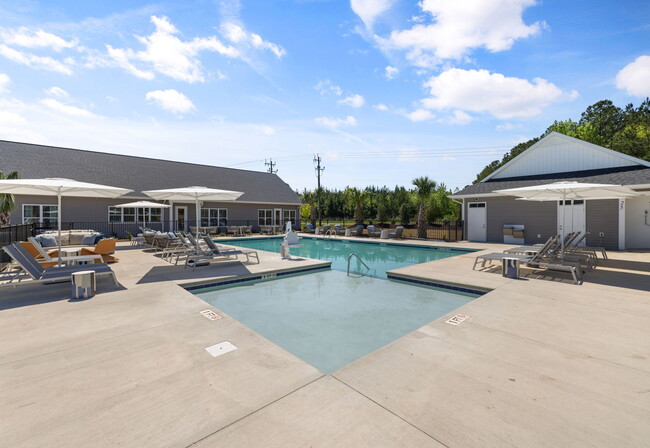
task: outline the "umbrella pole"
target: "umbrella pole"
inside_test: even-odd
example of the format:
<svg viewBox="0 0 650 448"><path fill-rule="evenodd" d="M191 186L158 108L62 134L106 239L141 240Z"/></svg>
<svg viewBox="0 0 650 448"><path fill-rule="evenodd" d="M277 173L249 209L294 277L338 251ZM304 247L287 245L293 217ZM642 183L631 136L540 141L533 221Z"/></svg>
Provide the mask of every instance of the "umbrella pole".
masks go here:
<svg viewBox="0 0 650 448"><path fill-rule="evenodd" d="M564 258L564 236L566 233L565 226L566 228L566 219L565 221L566 215L566 193L562 193L562 258Z"/></svg>
<svg viewBox="0 0 650 448"><path fill-rule="evenodd" d="M57 210L58 232L58 267L62 266L61 253L61 229L62 225L61 214L61 187L59 187L57 197Z"/></svg>
<svg viewBox="0 0 650 448"><path fill-rule="evenodd" d="M196 201L196 212L197 216L196 219L196 237L197 243L199 240L199 227L201 210L200 207L200 202L197 194Z"/></svg>

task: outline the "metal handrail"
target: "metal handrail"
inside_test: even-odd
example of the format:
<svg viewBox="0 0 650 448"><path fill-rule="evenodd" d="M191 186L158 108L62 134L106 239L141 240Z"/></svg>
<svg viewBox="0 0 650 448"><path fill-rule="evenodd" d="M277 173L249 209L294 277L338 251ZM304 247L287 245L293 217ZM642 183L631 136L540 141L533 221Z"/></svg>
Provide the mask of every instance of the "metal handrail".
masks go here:
<svg viewBox="0 0 650 448"><path fill-rule="evenodd" d="M347 264L347 276L351 275L350 274L350 265L351 259L353 256L357 258L368 270L370 270L369 266L355 253L350 253L348 257Z"/></svg>

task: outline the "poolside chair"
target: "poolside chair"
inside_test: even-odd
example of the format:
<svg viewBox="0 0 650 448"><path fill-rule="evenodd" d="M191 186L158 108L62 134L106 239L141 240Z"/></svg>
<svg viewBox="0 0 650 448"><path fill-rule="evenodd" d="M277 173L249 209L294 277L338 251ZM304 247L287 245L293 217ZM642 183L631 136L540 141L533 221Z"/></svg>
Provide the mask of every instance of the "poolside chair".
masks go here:
<svg viewBox="0 0 650 448"><path fill-rule="evenodd" d="M63 266L59 267L43 268L29 253L22 245L15 243L2 248L35 282L52 282L71 281L71 274L80 271L94 271L97 276L112 276L116 286L120 286L114 273L107 264L102 263L87 265Z"/></svg>
<svg viewBox="0 0 650 448"><path fill-rule="evenodd" d="M374 225L370 225L367 227L368 233L368 237L378 237L381 235L381 231L376 229Z"/></svg>
<svg viewBox="0 0 650 448"><path fill-rule="evenodd" d="M571 274L576 284L582 284L582 270L579 261L572 261L559 259L549 254L555 247L557 243L558 237L556 236L550 238L534 255L530 255L507 253L490 253L479 255L476 258L473 267L474 271L479 260L482 260L481 268L485 267L485 262L501 261L505 258L516 258L521 262L532 268L542 268L567 272Z"/></svg>
<svg viewBox="0 0 650 448"><path fill-rule="evenodd" d="M174 255L178 255L177 256L191 252L195 250L195 246L191 242L186 236L185 237L182 231L177 234L179 241L177 244L171 245L167 247L163 250L161 255L161 259L171 262L169 259Z"/></svg>
<svg viewBox="0 0 650 448"><path fill-rule="evenodd" d="M337 235L345 235L346 230L342 225L338 224L334 225L334 230Z"/></svg>
<svg viewBox="0 0 650 448"><path fill-rule="evenodd" d="M86 248L82 248L80 252L81 255L100 255L104 263L111 263L119 261L119 259L111 254L115 252L116 242L117 241L114 237L109 239L104 239L99 241L94 248L90 249Z"/></svg>
<svg viewBox="0 0 650 448"><path fill-rule="evenodd" d="M249 262L252 255L256 259L258 264L260 263L258 254L256 251L244 249L227 249L216 246L209 236L203 236L204 241L208 247L209 252L188 254L185 263L185 269L190 263L194 270L200 261L209 260L219 257L223 257L228 258L234 255L236 259L241 254L246 256L246 262Z"/></svg>
<svg viewBox="0 0 650 448"><path fill-rule="evenodd" d="M568 249L571 251L593 252L597 259L597 253L601 253L604 260L609 259L605 249L603 247L587 246L579 246L588 236L589 232L585 232L580 238L573 241Z"/></svg>
<svg viewBox="0 0 650 448"><path fill-rule="evenodd" d="M352 235L352 236L361 237L363 236L364 228L364 226L362 225L357 225L355 230Z"/></svg>
<svg viewBox="0 0 650 448"><path fill-rule="evenodd" d="M304 233L315 233L315 229L313 225L311 223L307 223L305 227Z"/></svg>
<svg viewBox="0 0 650 448"><path fill-rule="evenodd" d="M58 264L58 250L48 253L34 237L28 237L28 242L21 242L21 245L45 268L54 266ZM83 262L102 263L102 257L98 254L88 254L90 255L69 256L61 257L62 263L66 264L78 262Z"/></svg>
<svg viewBox="0 0 650 448"><path fill-rule="evenodd" d="M388 237L391 238L403 238L403 234L404 228L403 226L400 226L396 227L394 232L389 232Z"/></svg>

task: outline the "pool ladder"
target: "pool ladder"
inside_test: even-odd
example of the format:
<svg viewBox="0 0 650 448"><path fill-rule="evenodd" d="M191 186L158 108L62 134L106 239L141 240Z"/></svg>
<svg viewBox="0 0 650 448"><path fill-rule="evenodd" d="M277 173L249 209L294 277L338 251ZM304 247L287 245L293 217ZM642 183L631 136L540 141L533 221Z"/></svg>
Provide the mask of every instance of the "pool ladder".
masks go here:
<svg viewBox="0 0 650 448"><path fill-rule="evenodd" d="M369 266L355 253L350 253L348 257L347 264L347 276L350 276L350 265L352 257L356 257L366 268L366 269L370 270Z"/></svg>

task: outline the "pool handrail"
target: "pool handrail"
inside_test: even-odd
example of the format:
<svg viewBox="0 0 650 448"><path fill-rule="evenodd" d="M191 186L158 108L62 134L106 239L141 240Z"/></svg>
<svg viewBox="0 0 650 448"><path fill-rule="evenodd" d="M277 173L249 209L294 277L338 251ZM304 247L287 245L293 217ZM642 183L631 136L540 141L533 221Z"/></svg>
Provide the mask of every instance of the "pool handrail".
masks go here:
<svg viewBox="0 0 650 448"><path fill-rule="evenodd" d="M353 256L357 258L368 270L370 270L369 266L355 253L350 253L348 257L347 264L347 276L351 275L350 274L350 265L351 259Z"/></svg>

